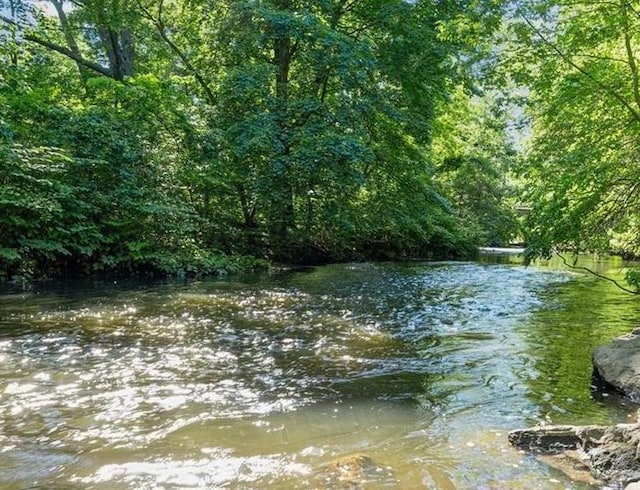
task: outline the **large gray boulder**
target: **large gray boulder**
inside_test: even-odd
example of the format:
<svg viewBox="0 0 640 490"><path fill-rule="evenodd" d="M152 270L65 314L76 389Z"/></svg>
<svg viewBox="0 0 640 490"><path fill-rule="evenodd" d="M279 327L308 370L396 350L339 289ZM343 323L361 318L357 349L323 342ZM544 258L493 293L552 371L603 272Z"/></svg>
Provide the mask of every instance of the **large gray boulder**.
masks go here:
<svg viewBox="0 0 640 490"><path fill-rule="evenodd" d="M606 345L596 348L592 356L593 365L598 376L604 381L635 401L640 401L640 327L628 334L618 338Z"/></svg>

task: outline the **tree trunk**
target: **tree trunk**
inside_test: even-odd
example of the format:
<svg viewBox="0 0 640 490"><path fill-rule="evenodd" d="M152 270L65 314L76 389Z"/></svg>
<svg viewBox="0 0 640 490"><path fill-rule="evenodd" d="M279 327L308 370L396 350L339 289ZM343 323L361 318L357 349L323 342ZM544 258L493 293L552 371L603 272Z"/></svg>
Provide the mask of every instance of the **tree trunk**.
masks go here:
<svg viewBox="0 0 640 490"><path fill-rule="evenodd" d="M10 60L12 65L17 66L18 64L18 55L17 51L13 50L10 53ZM11 0L9 3L11 19L15 21L16 15L16 7L13 0ZM12 31L12 39L15 43L15 31Z"/></svg>
<svg viewBox="0 0 640 490"><path fill-rule="evenodd" d="M88 78L88 68L78 60L83 58L80 50L69 24L68 19L63 7L64 0L50 0L56 10L62 31L69 50L76 55L76 63L80 77L83 86L85 86Z"/></svg>
<svg viewBox="0 0 640 490"><path fill-rule="evenodd" d="M290 232L295 226L294 192L290 180L290 131L287 125L287 117L289 97L289 82L291 63L294 50L290 34L281 28L274 29L273 54L273 63L276 69L275 78L275 93L277 108L277 118L279 129L279 139L282 146L279 161L275 162L274 177L274 191L272 197L271 233L275 248L280 250L276 254L287 256L289 252L285 249L289 246ZM288 11L291 7L291 0L281 0L275 4L280 11Z"/></svg>
<svg viewBox="0 0 640 490"><path fill-rule="evenodd" d="M99 34L103 48L107 56L109 62L109 66L115 80L122 81L126 78L134 75L134 46L133 37L130 29L126 28L118 32L108 27L103 26L98 29Z"/></svg>

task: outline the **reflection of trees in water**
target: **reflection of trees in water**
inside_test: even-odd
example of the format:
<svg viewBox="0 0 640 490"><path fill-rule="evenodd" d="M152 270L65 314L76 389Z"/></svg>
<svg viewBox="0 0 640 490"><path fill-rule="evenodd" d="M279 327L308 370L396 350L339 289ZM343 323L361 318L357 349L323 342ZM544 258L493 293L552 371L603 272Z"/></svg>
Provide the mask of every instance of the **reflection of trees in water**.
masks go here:
<svg viewBox="0 0 640 490"><path fill-rule="evenodd" d="M640 307L632 296L623 294L614 285L586 275L566 283L555 285L543 293L544 307L535 312L530 319L519 328L530 347L521 357L523 365L522 370L518 375L529 388L528 396L539 408L539 417L555 423L602 423L619 422L627 411L624 407L611 411L607 404L608 395L593 391L591 354L595 348L632 329L640 315Z"/></svg>

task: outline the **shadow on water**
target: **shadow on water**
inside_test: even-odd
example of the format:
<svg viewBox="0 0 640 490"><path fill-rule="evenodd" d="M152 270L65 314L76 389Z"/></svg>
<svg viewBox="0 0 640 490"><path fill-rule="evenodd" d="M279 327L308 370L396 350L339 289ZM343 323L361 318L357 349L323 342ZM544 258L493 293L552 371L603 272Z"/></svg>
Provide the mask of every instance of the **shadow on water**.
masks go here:
<svg viewBox="0 0 640 490"><path fill-rule="evenodd" d="M379 472L369 476L365 488L512 489L586 488L511 449L506 442L506 431L538 421L595 423L625 420L632 407L610 403L612 397L591 390L591 348L633 327L639 312L634 302L592 278L548 267L521 267L513 257L472 262L345 264L218 281L184 283L99 285L0 295L0 487L16 489L36 484L50 488L146 488L171 487L308 488L349 486L349 479L336 481L326 474L335 458L362 453L379 463Z"/></svg>

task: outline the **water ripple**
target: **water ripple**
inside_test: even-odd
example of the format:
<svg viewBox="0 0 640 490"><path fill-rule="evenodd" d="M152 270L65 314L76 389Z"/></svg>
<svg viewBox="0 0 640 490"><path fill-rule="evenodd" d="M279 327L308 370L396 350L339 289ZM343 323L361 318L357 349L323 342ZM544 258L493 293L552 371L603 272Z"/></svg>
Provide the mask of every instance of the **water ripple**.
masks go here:
<svg viewBox="0 0 640 490"><path fill-rule="evenodd" d="M496 488L553 488L544 469L505 448L494 434L524 423L578 417L603 420L612 416L607 406L588 392L588 358L571 349L588 350L595 340L615 333L605 315L589 329L574 327L575 307L585 309L584 302L601 301L621 331L636 316L637 308L610 298L603 289L589 295L583 279L557 270L471 263L359 264L332 266L255 282L217 281L65 295L22 295L0 303L0 463L15 476L0 476L0 483L16 488L34 484L105 488L119 485L128 488L239 486L313 487L331 459L362 450L392 467L399 484L409 487L430 482L443 488L466 488L470 473L478 480L503 482ZM544 483L521 486L520 474L534 475ZM503 459L503 466L482 461ZM573 361L584 356L586 365Z"/></svg>

